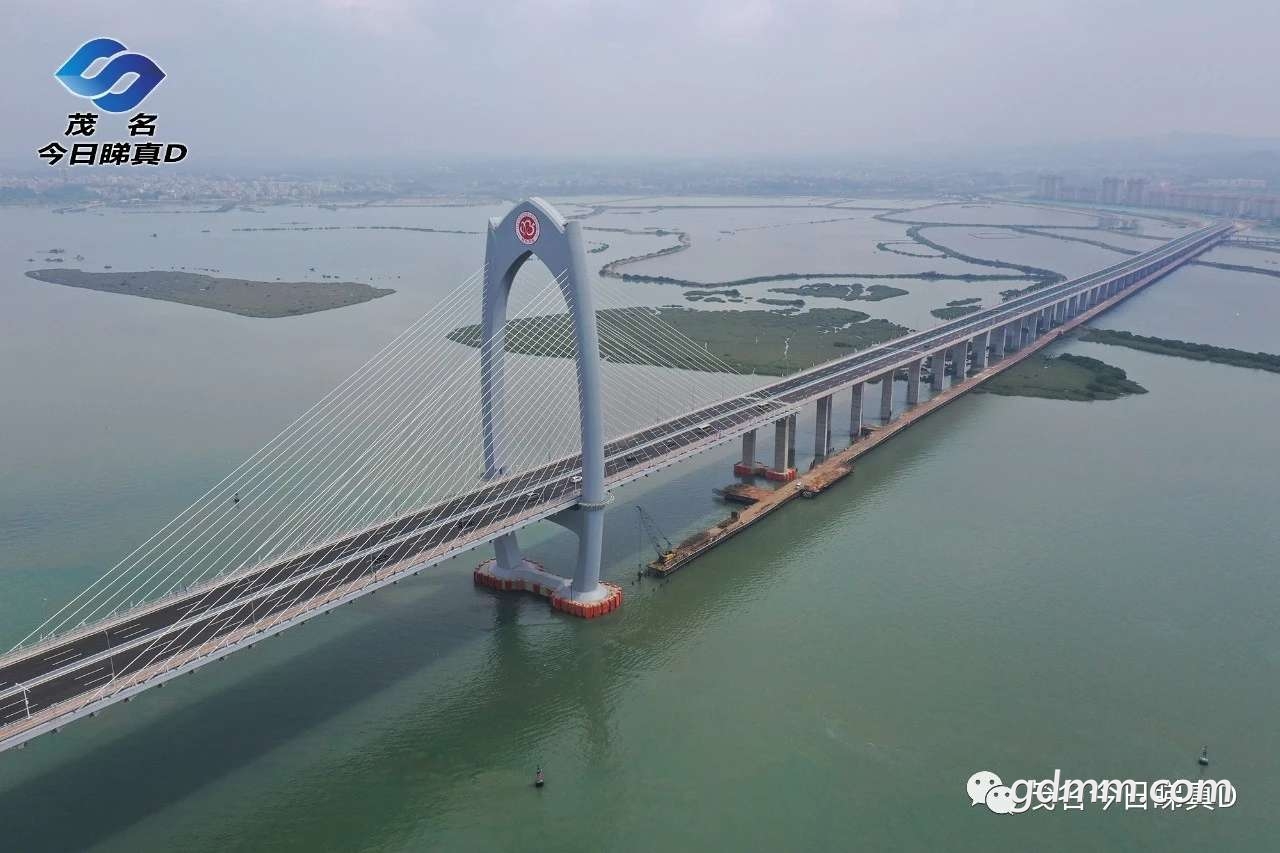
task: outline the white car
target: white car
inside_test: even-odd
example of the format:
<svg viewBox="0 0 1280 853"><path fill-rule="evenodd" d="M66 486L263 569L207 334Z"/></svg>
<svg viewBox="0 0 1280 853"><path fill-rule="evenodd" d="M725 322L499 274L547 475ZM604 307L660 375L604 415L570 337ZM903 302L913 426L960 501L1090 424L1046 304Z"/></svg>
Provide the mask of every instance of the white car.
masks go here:
<svg viewBox="0 0 1280 853"><path fill-rule="evenodd" d="M583 481L583 477L580 475L574 475L570 478L571 484L576 485L580 485Z"/></svg>

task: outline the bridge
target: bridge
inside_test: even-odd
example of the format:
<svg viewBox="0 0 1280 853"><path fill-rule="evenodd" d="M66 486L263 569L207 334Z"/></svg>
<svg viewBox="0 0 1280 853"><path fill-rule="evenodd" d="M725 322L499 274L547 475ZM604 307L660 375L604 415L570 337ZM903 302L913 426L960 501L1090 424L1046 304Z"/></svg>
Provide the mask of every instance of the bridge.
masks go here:
<svg viewBox="0 0 1280 853"><path fill-rule="evenodd" d="M301 419L222 483L105 575L0 659L0 750L12 748L326 612L486 543L494 543L494 557L475 569L475 582L502 590L525 590L545 596L557 610L584 617L603 615L621 604L621 589L599 578L604 517L614 489L729 441L741 441L740 475L761 471L773 481L793 478L797 413L815 407L815 456L830 453L834 394L849 393L854 441L860 433L865 385L880 383L880 418L892 418L896 375L906 371L906 403L918 404L926 381L935 392L979 373L1080 314L1157 279L1234 234L1229 224L1206 227L1082 278L1033 290L991 308L839 358L613 436L606 436L602 353L624 338L639 348L647 331L596 307L580 223L566 220L541 199L528 199L489 224L477 355L479 444L484 473L438 499L361 523L326 507L351 508L391 475L420 480L431 467L407 466L391 449L419 444L420 434L402 430L369 406L342 413L344 431L370 434L375 448L362 455L342 451L343 469L324 492L295 489L296 507L226 520L229 505L254 505L256 465L273 458L290 478L312 463L296 447L336 432L337 395L316 404L329 420ZM547 289L567 307L564 358L571 356L576 382L579 451L536 462L517 439L530 413L510 404L508 357L529 343L507 314L516 274L531 257L543 262L553 277ZM579 553L572 577L563 577L523 557L516 532L545 519L576 533ZM668 348L685 353L685 360L649 362L689 369L699 357L716 363L692 367L725 388L731 370L690 340L664 328ZM395 370L407 347L397 339L375 366L356 372L367 379ZM756 436L764 428L774 433L771 465L756 463ZM229 532L237 522L256 546L236 549ZM196 555L212 554L208 568L191 566ZM457 382L457 376L432 377L433 386ZM381 467L361 470L360 460L377 458ZM160 594L137 595L146 585Z"/></svg>
<svg viewBox="0 0 1280 853"><path fill-rule="evenodd" d="M1223 241L1229 245L1235 245L1247 247L1267 249L1280 249L1280 237L1273 237L1243 234L1235 234Z"/></svg>

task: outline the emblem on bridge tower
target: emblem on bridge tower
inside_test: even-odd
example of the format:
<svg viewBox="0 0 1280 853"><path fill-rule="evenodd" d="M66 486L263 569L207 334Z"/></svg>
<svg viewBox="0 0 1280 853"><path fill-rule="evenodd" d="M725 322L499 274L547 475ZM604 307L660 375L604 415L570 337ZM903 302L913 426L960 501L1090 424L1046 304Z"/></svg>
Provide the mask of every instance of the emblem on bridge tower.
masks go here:
<svg viewBox="0 0 1280 853"><path fill-rule="evenodd" d="M538 240L540 233L540 226L536 215L528 211L520 213L515 222L515 232L520 242L526 245L532 245Z"/></svg>

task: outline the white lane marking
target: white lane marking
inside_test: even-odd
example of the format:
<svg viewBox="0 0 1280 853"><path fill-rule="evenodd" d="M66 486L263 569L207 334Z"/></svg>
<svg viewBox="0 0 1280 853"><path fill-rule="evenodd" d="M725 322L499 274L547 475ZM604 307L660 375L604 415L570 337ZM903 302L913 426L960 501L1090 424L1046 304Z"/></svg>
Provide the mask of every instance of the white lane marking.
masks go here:
<svg viewBox="0 0 1280 853"><path fill-rule="evenodd" d="M73 648L66 649L44 657L44 661L51 664L61 664L81 656L84 654L78 649Z"/></svg>
<svg viewBox="0 0 1280 853"><path fill-rule="evenodd" d="M125 629L115 629L113 632L117 640L127 640L149 629L145 625L135 625Z"/></svg>

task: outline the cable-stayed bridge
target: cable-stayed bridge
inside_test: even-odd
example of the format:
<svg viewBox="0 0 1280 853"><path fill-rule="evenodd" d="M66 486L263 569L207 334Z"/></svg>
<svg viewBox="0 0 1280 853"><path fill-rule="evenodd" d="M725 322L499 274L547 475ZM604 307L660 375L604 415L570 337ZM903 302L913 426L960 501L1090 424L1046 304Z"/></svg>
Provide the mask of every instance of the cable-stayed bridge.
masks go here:
<svg viewBox="0 0 1280 853"><path fill-rule="evenodd" d="M1228 224L1207 227L1082 278L1033 291L1003 304L776 380L745 377L645 308L610 303L603 288L589 286L581 227L534 198L489 225L486 264L330 394L0 659L0 749L8 749L472 548L493 541L495 558L477 569L477 582L546 594L560 610L588 617L610 611L621 602L621 589L599 579L603 521L612 489L741 436L744 464L754 466L756 431L771 426L775 436L771 479L791 478L796 412L816 405L815 453L829 452L833 394L850 389L855 435L860 424L864 383L881 381L881 415L891 416L895 374L907 371L907 403L918 403L926 364L935 390L943 389L949 361L954 383L1121 292L1158 278L1234 233ZM580 548L572 577L561 577L522 557L516 531L547 518L577 533ZM513 286L524 263L536 256L552 277L522 301ZM472 299L482 294L478 326Z"/></svg>

